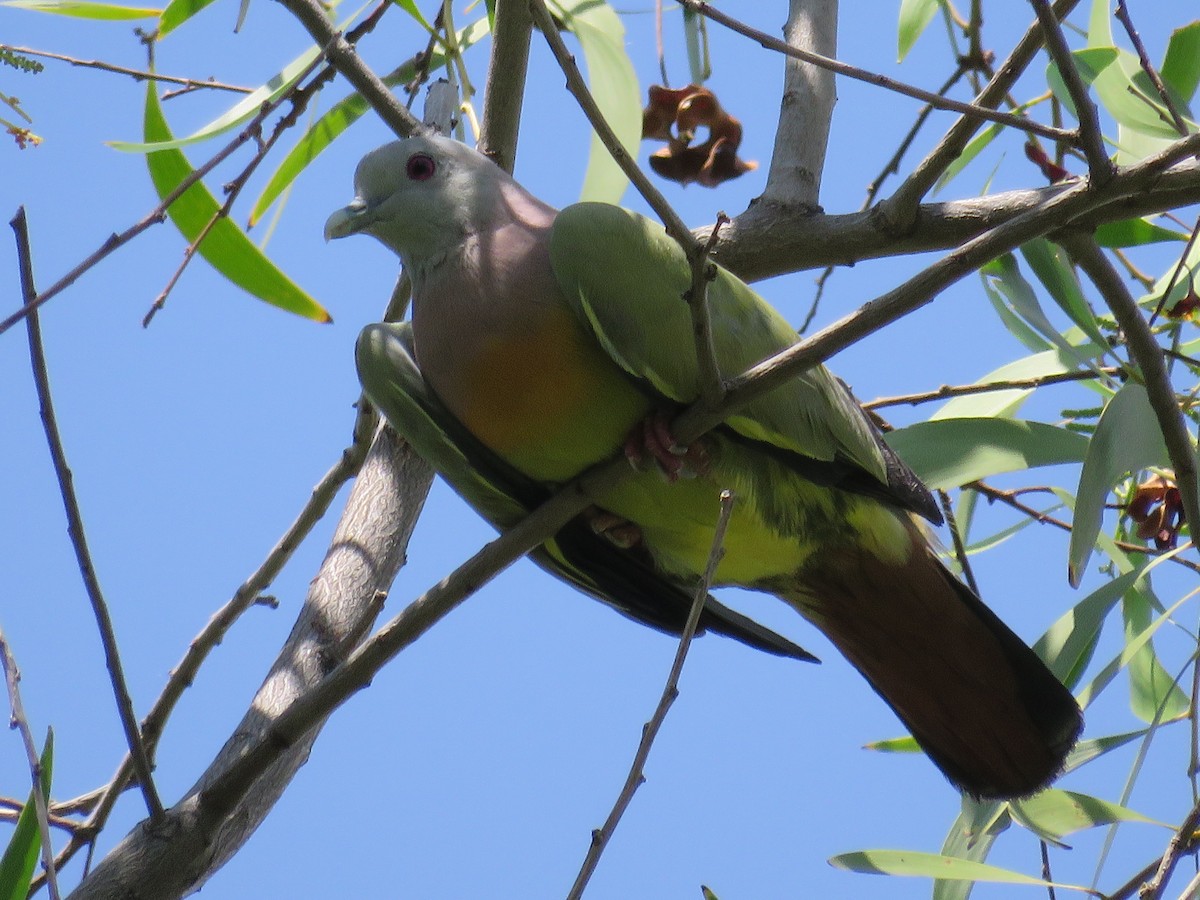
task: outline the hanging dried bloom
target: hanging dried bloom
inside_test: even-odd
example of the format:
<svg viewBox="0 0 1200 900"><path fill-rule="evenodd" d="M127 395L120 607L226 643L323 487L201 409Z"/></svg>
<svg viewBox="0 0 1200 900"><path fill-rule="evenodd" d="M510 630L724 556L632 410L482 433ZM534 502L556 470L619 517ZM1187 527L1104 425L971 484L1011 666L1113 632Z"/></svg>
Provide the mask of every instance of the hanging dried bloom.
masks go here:
<svg viewBox="0 0 1200 900"><path fill-rule="evenodd" d="M654 84L648 91L648 103L643 112L643 139L665 141L668 145L651 155L649 162L652 169L662 177L684 184L697 183L711 188L757 168L757 163L743 160L737 155L743 132L740 122L726 112L710 89L695 84L676 90ZM708 139L701 143L693 143L700 128L708 128Z"/></svg>
<svg viewBox="0 0 1200 900"><path fill-rule="evenodd" d="M1180 491L1175 484L1159 475L1155 475L1138 486L1125 511L1136 525L1136 535L1143 540L1153 540L1157 549L1162 550L1174 548L1177 544L1180 528L1185 521Z"/></svg>

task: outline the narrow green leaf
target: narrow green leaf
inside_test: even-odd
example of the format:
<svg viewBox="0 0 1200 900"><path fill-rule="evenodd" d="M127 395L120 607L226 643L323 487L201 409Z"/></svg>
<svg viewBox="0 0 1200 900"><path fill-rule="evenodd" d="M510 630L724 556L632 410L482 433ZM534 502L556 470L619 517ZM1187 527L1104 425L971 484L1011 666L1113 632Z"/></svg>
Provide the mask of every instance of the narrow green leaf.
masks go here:
<svg viewBox="0 0 1200 900"><path fill-rule="evenodd" d="M1160 226L1142 218L1134 218L1101 224L1093 235L1100 246L1108 248L1122 248L1171 241L1185 241L1189 238L1187 234Z"/></svg>
<svg viewBox="0 0 1200 900"><path fill-rule="evenodd" d="M93 2L86 0L3 0L0 5L86 19L113 21L123 21L158 17L161 13L161 9L125 6Z"/></svg>
<svg viewBox="0 0 1200 900"><path fill-rule="evenodd" d="M111 147L121 151L143 153L178 148L202 141L241 126L258 114L264 103L271 101L292 88L306 69L321 53L321 49L314 46L309 48L261 87L246 96L220 116L186 138L173 138L156 142L133 143L116 141L108 142Z"/></svg>
<svg viewBox="0 0 1200 900"><path fill-rule="evenodd" d="M1092 658L1104 622L1118 602L1144 573L1147 566L1143 565L1136 570L1125 573L1099 587L1065 613L1038 639L1033 648L1060 681L1072 690L1078 684Z"/></svg>
<svg viewBox="0 0 1200 900"><path fill-rule="evenodd" d="M1091 86L1101 72L1116 61L1119 53L1115 47L1107 46L1096 46L1074 52L1072 56L1078 73L1085 86ZM1078 117L1073 98L1067 89L1057 64L1051 62L1046 70L1047 83L1054 95L1073 116Z"/></svg>
<svg viewBox="0 0 1200 900"><path fill-rule="evenodd" d="M1097 323L1094 312L1088 303L1080 286L1073 267L1062 249L1043 238L1036 238L1021 246L1021 253L1038 279L1058 305L1096 346L1105 346L1106 340Z"/></svg>
<svg viewBox="0 0 1200 900"><path fill-rule="evenodd" d="M1087 365L1087 357L1075 349L1049 320L1044 311L1032 286L1023 275L1015 257L1011 254L1004 254L980 269L986 280L991 279L994 285L1008 301L1013 311L1051 345L1056 346L1075 356L1079 363ZM1106 343L1101 336L1100 343L1102 347Z"/></svg>
<svg viewBox="0 0 1200 900"><path fill-rule="evenodd" d="M1003 131L1003 126L998 123L993 123L979 132L968 144L959 155L943 172L936 181L932 191L935 196L947 185L995 139Z"/></svg>
<svg viewBox="0 0 1200 900"><path fill-rule="evenodd" d="M641 101L637 77L624 46L624 28L618 16L608 4L594 0L558 0L555 4L567 29L578 39L586 62L588 86L602 113L627 152L636 157L641 136ZM627 179L594 134L580 199L613 203L618 203L627 186Z"/></svg>
<svg viewBox="0 0 1200 900"><path fill-rule="evenodd" d="M41 833L37 818L32 790L20 813L8 844L0 860L0 900L25 900L41 853ZM49 729L40 760L40 781L44 800L49 800L53 768L53 730Z"/></svg>
<svg viewBox="0 0 1200 900"><path fill-rule="evenodd" d="M413 0L392 0L393 3L401 8L430 34L434 33L434 29L423 15ZM431 65L431 69L436 67Z"/></svg>
<svg viewBox="0 0 1200 900"><path fill-rule="evenodd" d="M161 38L173 31L190 18L211 4L214 0L171 0L160 16L157 35Z"/></svg>
<svg viewBox="0 0 1200 900"><path fill-rule="evenodd" d="M338 102L308 129L275 170L254 204L248 220L251 227L258 223L267 210L312 161L370 109L368 102L359 94L353 93ZM466 50L489 32L488 20L483 17L458 31L457 40L460 50ZM410 82L416 74L415 66L407 64L394 70L382 79L390 87ZM445 64L443 51L437 48L431 57L430 68L435 69Z"/></svg>
<svg viewBox="0 0 1200 900"><path fill-rule="evenodd" d="M1070 772L1095 759L1137 740L1143 739L1149 729L1143 729L1135 731L1079 741L1068 756L1063 772Z"/></svg>
<svg viewBox="0 0 1200 900"><path fill-rule="evenodd" d="M910 736L879 740L864 745L864 749L880 752L897 753L918 753L922 752L915 739Z"/></svg>
<svg viewBox="0 0 1200 900"><path fill-rule="evenodd" d="M960 815L952 825L943 844L941 855L976 862L983 862L997 839L1011 824L1007 803L996 801L977 801L964 794ZM949 879L940 879L935 882L932 896L933 900L967 900L974 882Z"/></svg>
<svg viewBox="0 0 1200 900"><path fill-rule="evenodd" d="M1190 102L1200 84L1200 20L1196 20L1174 31L1169 41L1162 66L1159 73L1165 83L1183 99Z"/></svg>
<svg viewBox="0 0 1200 900"><path fill-rule="evenodd" d="M1142 135L1171 140L1179 137L1169 113L1159 97L1156 87L1142 68L1137 55L1122 49L1115 49L1116 59L1095 74L1093 85L1099 100L1104 107L1120 125ZM1193 132L1196 127L1190 120L1190 111L1184 98L1173 92L1171 100ZM1076 51L1076 56L1096 53L1100 48Z"/></svg>
<svg viewBox="0 0 1200 900"><path fill-rule="evenodd" d="M1077 587L1094 547L1102 522L1105 502L1112 488L1129 473L1151 466L1169 465L1169 460L1158 424L1143 387L1131 381L1120 389L1103 411L1087 450L1076 495L1075 513L1069 547L1068 572L1070 583Z"/></svg>
<svg viewBox="0 0 1200 900"><path fill-rule="evenodd" d="M1024 322L1009 306L1004 297L993 285L986 272L980 271L982 285L986 296L1006 329L1025 347L1035 353L1049 350L1052 345Z"/></svg>
<svg viewBox="0 0 1200 900"><path fill-rule="evenodd" d="M932 20L938 9L938 0L902 0L900 9L897 36L897 61L902 62L917 40Z"/></svg>
<svg viewBox="0 0 1200 900"><path fill-rule="evenodd" d="M1169 721L1187 712L1189 706L1188 699L1162 665L1151 641L1146 641L1137 653L1130 658L1128 665L1130 684L1130 707L1133 714L1149 724L1157 720ZM1153 595L1153 588L1148 581L1144 581L1123 596L1122 608L1127 642L1137 639L1152 622L1155 610L1162 608Z"/></svg>
<svg viewBox="0 0 1200 900"><path fill-rule="evenodd" d="M860 873L877 874L1028 885L1042 888L1051 887L1083 891L1088 891L1085 887L1047 881L1010 870L966 859L924 852L892 850L868 850L837 855L828 861L836 867Z"/></svg>
<svg viewBox="0 0 1200 900"><path fill-rule="evenodd" d="M199 254L228 279L254 296L275 306L320 322L331 322L328 312L274 265L228 217L218 220L198 249ZM202 182L195 182L168 209L168 215L187 241L194 241L221 207ZM194 171L181 150L167 149L146 154L147 166L159 197L165 198ZM161 109L154 83L150 82L147 87L144 121L145 138L149 142L170 141L172 136Z"/></svg>
<svg viewBox="0 0 1200 900"><path fill-rule="evenodd" d="M1163 823L1149 818L1127 807L1085 794L1050 788L1023 800L1014 801L1011 805L1011 812L1015 821L1029 829L1049 843L1060 844L1063 837L1085 829L1121 822L1140 822L1168 827Z"/></svg>
<svg viewBox="0 0 1200 900"><path fill-rule="evenodd" d="M708 47L706 19L689 7L684 7L683 12L683 22L685 34L685 40L691 84L702 84L710 78L712 73Z"/></svg>
<svg viewBox="0 0 1200 900"><path fill-rule="evenodd" d="M954 487L1003 472L1018 471L1039 466L1079 462L1087 451L1088 439L1082 435L1045 423L1008 419L977 418L934 421L919 423L891 432L886 437L888 444L899 453L925 483L933 489Z"/></svg>

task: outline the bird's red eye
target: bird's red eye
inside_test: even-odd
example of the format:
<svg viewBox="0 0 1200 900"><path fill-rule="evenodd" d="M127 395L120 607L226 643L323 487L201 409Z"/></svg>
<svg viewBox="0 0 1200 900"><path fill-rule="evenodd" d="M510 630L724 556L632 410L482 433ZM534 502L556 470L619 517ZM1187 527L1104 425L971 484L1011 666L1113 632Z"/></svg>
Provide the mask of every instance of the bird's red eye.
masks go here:
<svg viewBox="0 0 1200 900"><path fill-rule="evenodd" d="M436 165L433 159L425 154L419 153L409 157L406 167L406 173L409 180L420 181L428 180L436 173Z"/></svg>

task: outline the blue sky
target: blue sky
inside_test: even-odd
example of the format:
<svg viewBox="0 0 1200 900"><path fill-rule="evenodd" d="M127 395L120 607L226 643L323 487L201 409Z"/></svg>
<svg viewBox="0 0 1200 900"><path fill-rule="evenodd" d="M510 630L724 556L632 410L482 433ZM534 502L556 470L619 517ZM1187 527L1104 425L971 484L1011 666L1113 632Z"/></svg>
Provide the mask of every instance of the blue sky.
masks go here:
<svg viewBox="0 0 1200 900"><path fill-rule="evenodd" d="M336 323L320 327L261 304L194 262L148 331L139 322L179 261L185 242L162 224L103 263L43 310L43 331L58 414L100 579L112 610L136 707L145 712L192 637L259 563L348 441L358 389L351 354L357 330L380 315L396 275L396 261L373 241L322 242L324 218L350 198L353 164L391 134L368 117L314 163L298 185L268 248L273 258L332 312ZM541 897L563 895L617 792L674 654L674 641L632 624L523 563L504 573L402 655L333 717L288 793L245 849L204 888L207 897L283 896ZM871 846L937 851L960 800L926 759L863 752L862 744L901 733L894 716L820 635L772 597L744 595L730 599L823 657L820 668L776 659L710 635L694 644L676 702L652 754L642 786L592 882L589 898L696 897L703 882L724 898L929 895L929 882L857 876L829 868L828 856ZM42 435L22 331L0 337L0 464L6 474L0 493L0 622L22 667L24 700L36 731L57 731L55 798L73 797L109 780L124 746ZM142 158L105 147L106 140L139 140L143 86L127 78L50 62L37 78L0 69L0 90L19 96L45 143L33 150L0 149L0 213L28 209L38 283L43 287L156 204ZM291 625L334 527L331 514L272 588L281 608L250 610L213 655L175 714L160 749L156 783L168 802L184 793L239 719ZM995 320L976 278L963 281L916 315L844 352L830 364L864 399L970 381L1025 352ZM305 34L276 4L255 3L241 36L231 34L237 4L220 0L158 47L159 70L257 86L306 47ZM711 222L718 208L736 214L762 189L777 109L780 60L714 26L714 90L746 126L745 154L765 167L717 190L663 188L689 223ZM1082 595L1066 586L1066 536L1032 527L975 562L985 599L1030 642ZM842 79L822 200L827 211L855 210L919 108L918 103ZM576 199L588 143L582 119L537 37L517 174L541 198L561 206ZM493 532L437 482L385 611L389 616L468 557ZM936 23L904 66L894 64L896 3L844 4L840 58L935 89L951 66ZM127 24L89 23L6 8L2 41L141 67L145 54ZM1130 804L1147 815L1174 823L1191 807L1183 726L1160 732ZM827 323L900 282L928 259L863 263L832 278L818 321ZM1041 184L1012 139L972 165L946 192L950 199L992 190ZM1101 885L1110 888L1162 851L1167 831L1134 824L1119 830ZM425 44L420 32L393 10L362 52L382 71ZM1180 0L1132 5L1154 59L1192 7ZM1133 749L1101 761L1062 786L1116 799L1135 757ZM171 100L166 107L176 133L185 134L219 114L229 98L208 93ZM1088 883L1103 834L1091 832L1052 857L1057 878ZM798 323L810 306L813 272L765 282L761 291ZM1088 713L1088 737L1137 728L1121 684ZM627 16L628 47L645 87L657 75L651 16ZM1040 866L1036 839L1024 831L1003 837L992 861L1034 874ZM23 797L28 787L21 747L13 734L0 743L0 794ZM1002 55L1033 16L1023 4L987 23L987 43ZM130 792L100 843L101 854L145 812ZM0 242L5 304L17 307L16 257L6 231ZM783 20L782 3L742 11L773 34ZM674 82L687 78L676 21L669 22ZM952 118L939 113L913 153L926 149ZM1096 658L1120 649L1114 621ZM1182 595L1178 578L1160 588L1168 602ZM1007 896L1014 888L979 888L974 897ZM1054 398L1029 413L1053 421ZM234 163L209 182L215 188L238 171ZM485 56L469 56L482 83ZM1047 476L1071 488L1073 473Z"/></svg>

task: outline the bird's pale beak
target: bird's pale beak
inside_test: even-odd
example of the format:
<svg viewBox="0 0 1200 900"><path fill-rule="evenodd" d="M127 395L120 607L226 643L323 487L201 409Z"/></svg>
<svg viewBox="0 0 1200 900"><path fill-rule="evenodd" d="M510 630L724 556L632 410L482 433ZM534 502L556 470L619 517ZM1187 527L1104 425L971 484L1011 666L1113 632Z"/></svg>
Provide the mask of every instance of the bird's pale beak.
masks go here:
<svg viewBox="0 0 1200 900"><path fill-rule="evenodd" d="M326 241L343 237L358 233L364 228L368 220L367 216L368 206L365 200L357 196L350 204L334 212L327 220L324 227L324 236Z"/></svg>

